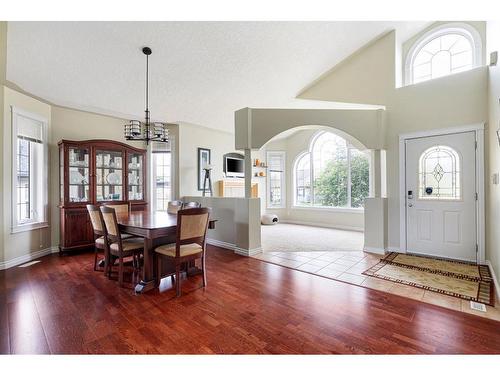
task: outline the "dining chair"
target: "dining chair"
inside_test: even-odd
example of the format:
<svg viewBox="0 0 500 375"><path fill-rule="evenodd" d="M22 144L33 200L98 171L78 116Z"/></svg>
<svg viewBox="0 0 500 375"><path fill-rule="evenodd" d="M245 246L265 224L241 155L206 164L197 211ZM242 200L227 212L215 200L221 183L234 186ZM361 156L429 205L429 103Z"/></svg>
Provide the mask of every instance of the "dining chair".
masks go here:
<svg viewBox="0 0 500 375"><path fill-rule="evenodd" d="M201 203L193 201L184 203L183 202L182 209L195 208L200 208L202 207Z"/></svg>
<svg viewBox="0 0 500 375"><path fill-rule="evenodd" d="M124 239L122 239L119 229L115 209L108 206L101 206L100 208L106 232L106 236L109 246L109 254L118 258L119 262L118 276L119 282L119 286L122 287L123 285L124 258L132 256L133 258L134 270L137 270L136 265L139 264L139 255L144 252L144 239L136 237Z"/></svg>
<svg viewBox="0 0 500 375"><path fill-rule="evenodd" d="M115 212L118 213L127 213L131 211L131 206L130 202L128 203L118 204L106 203L105 206L115 209Z"/></svg>
<svg viewBox="0 0 500 375"><path fill-rule="evenodd" d="M167 212L171 214L177 214L177 212L181 209L182 209L183 202L178 200L173 200L175 201L169 201L168 203Z"/></svg>
<svg viewBox="0 0 500 375"><path fill-rule="evenodd" d="M177 226L176 243L161 245L155 249L155 255L157 267L157 282L159 287L162 276L162 259L166 259L175 264L175 275L176 297L181 296L181 286L180 277L181 265L195 260L201 258L203 282L203 287L207 286L206 271L206 236L209 220L209 208L192 208L178 211L177 218Z"/></svg>
<svg viewBox="0 0 500 375"><path fill-rule="evenodd" d="M105 266L104 270L106 270L107 256L106 254L107 244L104 225L101 212L98 206L90 204L86 206L89 213L90 218L93 229L94 235L94 254L95 252L94 261L94 271L97 271L97 263L99 249L103 251L105 259Z"/></svg>

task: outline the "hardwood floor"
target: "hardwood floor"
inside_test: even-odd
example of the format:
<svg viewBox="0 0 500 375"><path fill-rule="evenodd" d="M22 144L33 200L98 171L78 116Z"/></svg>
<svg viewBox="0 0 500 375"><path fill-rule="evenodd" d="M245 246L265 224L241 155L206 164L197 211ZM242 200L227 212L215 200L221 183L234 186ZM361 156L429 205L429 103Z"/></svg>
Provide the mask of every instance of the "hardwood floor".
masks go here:
<svg viewBox="0 0 500 375"><path fill-rule="evenodd" d="M183 296L176 300L168 277L162 285L167 290L161 294L156 291L136 296L131 289L119 289L117 283L92 270L93 254L83 254L60 257L56 255L40 258L41 262L26 268L14 268L0 272L0 353L289 353L500 353L500 323L412 300L327 279L249 258L238 256L229 251L209 246L207 263L209 284L206 290L198 289L202 280L198 275L183 282Z"/></svg>

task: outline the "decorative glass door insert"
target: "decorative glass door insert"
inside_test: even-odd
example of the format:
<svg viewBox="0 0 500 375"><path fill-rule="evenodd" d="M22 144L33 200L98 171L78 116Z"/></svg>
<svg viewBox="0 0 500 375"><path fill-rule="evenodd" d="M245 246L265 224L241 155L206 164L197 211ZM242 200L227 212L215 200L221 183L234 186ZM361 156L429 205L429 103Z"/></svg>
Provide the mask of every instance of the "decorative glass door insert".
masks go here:
<svg viewBox="0 0 500 375"><path fill-rule="evenodd" d="M128 200L144 200L143 168L143 155L135 153L129 153L127 163L128 161Z"/></svg>
<svg viewBox="0 0 500 375"><path fill-rule="evenodd" d="M123 191L123 159L122 152L118 151L108 151L96 150L96 191L97 201L120 201L124 200Z"/></svg>
<svg viewBox="0 0 500 375"><path fill-rule="evenodd" d="M90 195L90 180L89 157L89 149L83 148L70 147L68 151L68 158L69 174L68 178L69 182L69 202L88 202Z"/></svg>

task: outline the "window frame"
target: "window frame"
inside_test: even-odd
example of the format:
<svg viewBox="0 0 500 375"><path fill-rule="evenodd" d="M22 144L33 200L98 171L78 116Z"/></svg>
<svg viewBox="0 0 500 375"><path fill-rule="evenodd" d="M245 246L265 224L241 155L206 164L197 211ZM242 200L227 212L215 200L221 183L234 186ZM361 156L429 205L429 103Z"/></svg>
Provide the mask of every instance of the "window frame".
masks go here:
<svg viewBox="0 0 500 375"><path fill-rule="evenodd" d="M173 191L173 154L171 150L166 151L155 151L151 152L152 173L151 174L152 179L151 183L152 189L152 203L154 211L166 211L167 209L163 210L159 209L157 203L157 188L156 184L157 174L155 162L155 154L170 154L170 167L169 165L170 173L170 198L167 202L172 200L174 192Z"/></svg>
<svg viewBox="0 0 500 375"><path fill-rule="evenodd" d="M302 209L328 211L339 212L364 212L364 207L351 207L352 201L351 168L351 154L350 150L354 149L362 152L367 150L360 150L357 148L344 137L328 130L320 130L314 134L311 138L309 149L298 154L294 159L292 172L293 184L293 209ZM346 141L346 160L348 167L347 190L348 206L322 206L314 204L314 162L313 149L318 138L325 133L331 133L341 138ZM301 204L297 202L297 167L299 162L302 158L309 156L310 187L311 201L309 204ZM370 155L366 155L369 163L369 191L368 196L371 196L372 192L372 159Z"/></svg>
<svg viewBox="0 0 500 375"><path fill-rule="evenodd" d="M11 105L11 180L12 185L11 196L11 233L16 233L49 227L48 218L48 122L47 118ZM17 168L18 142L18 119L20 116L31 120L40 123L41 127L43 162L42 168L34 168L32 165L33 155L30 156L30 171L34 171L33 176L30 172L30 186L38 186L38 184L33 184L32 179L42 181L41 192L37 194L30 187L30 202L33 202L33 206L40 208L41 213L36 210L38 217L22 222L18 220L17 213L18 204L17 195L18 186L17 181Z"/></svg>
<svg viewBox="0 0 500 375"><path fill-rule="evenodd" d="M413 64L416 57L423 47L436 38L449 34L457 34L466 38L470 43L472 47L472 65L470 70L480 66L483 64L482 48L483 48L481 35L479 33L476 28L466 23L461 23L456 22L452 23L447 23L432 28L426 32L416 40L408 51L405 62L404 71L404 82L405 86L427 82L439 78L446 77L460 72L452 73L451 74L426 80L414 83L413 70Z"/></svg>
<svg viewBox="0 0 500 375"><path fill-rule="evenodd" d="M267 201L266 207L269 209L278 209L286 207L286 151L266 151L266 157L267 167L268 167L266 176L267 184L267 190L266 194L267 196L266 203ZM281 205L271 205L271 179L270 158L271 155L280 156L282 160L282 167L280 183L281 187Z"/></svg>

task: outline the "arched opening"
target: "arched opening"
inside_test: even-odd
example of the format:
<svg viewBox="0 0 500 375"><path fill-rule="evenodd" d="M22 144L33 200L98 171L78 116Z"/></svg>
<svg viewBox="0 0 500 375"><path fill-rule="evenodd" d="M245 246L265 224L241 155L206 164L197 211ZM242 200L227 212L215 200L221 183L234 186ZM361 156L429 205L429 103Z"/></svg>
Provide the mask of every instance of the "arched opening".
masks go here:
<svg viewBox="0 0 500 375"><path fill-rule="evenodd" d="M254 160L264 161L266 167L267 179L258 178L259 169L253 171L253 182L258 181L261 201L261 210L263 214L278 215L279 225L262 226L262 247L264 252L284 250L289 251L304 251L319 250L322 246L325 251L341 250L359 251L363 250L364 208L364 200L370 195L372 179L372 150L368 150L361 142L345 132L331 127L310 125L295 127L277 135L270 140L259 150L252 153ZM308 233L300 238L296 238L301 232ZM328 244L323 240L328 237Z"/></svg>

